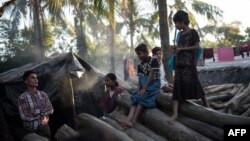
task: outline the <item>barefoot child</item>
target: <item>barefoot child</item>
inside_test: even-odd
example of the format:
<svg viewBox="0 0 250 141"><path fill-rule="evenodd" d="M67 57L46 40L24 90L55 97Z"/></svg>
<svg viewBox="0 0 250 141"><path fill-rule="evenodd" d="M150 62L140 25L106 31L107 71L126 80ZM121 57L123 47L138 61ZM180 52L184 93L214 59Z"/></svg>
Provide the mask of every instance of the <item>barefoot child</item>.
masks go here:
<svg viewBox="0 0 250 141"><path fill-rule="evenodd" d="M165 93L171 92L171 94L173 90L173 86L167 82L167 80L165 78L165 74L162 62L162 56L163 58L162 53L162 48L158 47L154 47L152 50L153 57L157 58L160 64L160 70L161 78L160 76L161 84L161 88L164 93Z"/></svg>
<svg viewBox="0 0 250 141"><path fill-rule="evenodd" d="M124 121L119 121L120 123L121 124L127 127L133 127L139 115L144 108L152 108L156 107L156 103L155 101L156 97L160 92L160 76L159 69L160 65L157 59L155 58L150 57L149 54L147 47L145 44L139 44L135 49L137 56L141 62L138 66L137 68L137 72L139 84L139 91L136 92L131 95L131 106L129 114L126 120Z"/></svg>
<svg viewBox="0 0 250 141"><path fill-rule="evenodd" d="M173 91L172 101L173 103L173 114L170 119L169 121L172 125L178 116L178 109L179 103L180 101L184 101L188 99L197 99L201 98L205 107L209 107L208 106L204 91L198 79L198 75L196 65L196 60L195 56L198 49L200 40L199 41L199 36L196 30L189 27L189 19L188 15L189 14L184 11L180 10L174 15L173 20L177 29L181 31L178 41L177 45L173 46L174 51L176 55L175 60L175 73Z"/></svg>

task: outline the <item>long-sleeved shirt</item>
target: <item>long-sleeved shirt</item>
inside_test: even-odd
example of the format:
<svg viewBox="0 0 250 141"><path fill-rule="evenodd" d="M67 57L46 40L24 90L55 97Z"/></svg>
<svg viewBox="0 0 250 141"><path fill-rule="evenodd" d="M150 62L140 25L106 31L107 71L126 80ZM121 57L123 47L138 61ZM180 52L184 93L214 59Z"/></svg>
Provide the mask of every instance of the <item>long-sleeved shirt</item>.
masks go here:
<svg viewBox="0 0 250 141"><path fill-rule="evenodd" d="M43 116L47 116L53 113L53 108L51 103L46 93L38 90L34 91L36 92L27 91L20 95L20 96L18 99L18 107L21 119L23 120L23 124L26 129L29 130L36 130L41 124L41 117Z"/></svg>

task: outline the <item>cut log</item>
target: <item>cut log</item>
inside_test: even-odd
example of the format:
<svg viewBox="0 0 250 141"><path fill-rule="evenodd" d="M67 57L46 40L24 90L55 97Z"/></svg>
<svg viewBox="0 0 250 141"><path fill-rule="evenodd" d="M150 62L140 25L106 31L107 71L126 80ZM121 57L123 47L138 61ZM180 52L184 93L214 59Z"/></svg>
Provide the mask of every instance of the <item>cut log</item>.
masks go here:
<svg viewBox="0 0 250 141"><path fill-rule="evenodd" d="M67 125L65 124L59 129L58 129L54 137L57 141L63 141L69 138L79 136L79 133Z"/></svg>
<svg viewBox="0 0 250 141"><path fill-rule="evenodd" d="M178 119L176 120L188 127L192 129L209 138L215 141L222 141L223 139L224 132L223 129L219 128L209 124L207 124L203 122L187 117L186 116L182 114L178 114ZM166 109L162 109L165 113L170 114L170 112Z"/></svg>
<svg viewBox="0 0 250 141"><path fill-rule="evenodd" d="M244 105L240 107L238 107L240 108L234 111L235 112L240 113L238 114L243 116L242 114L247 111L250 107L250 101L249 103ZM243 115L245 116L247 115Z"/></svg>
<svg viewBox="0 0 250 141"><path fill-rule="evenodd" d="M243 116L250 117L250 108L247 108L249 109L245 111L241 116Z"/></svg>
<svg viewBox="0 0 250 141"><path fill-rule="evenodd" d="M91 115L84 113L80 114L79 114L76 119L76 126L80 133L87 130L94 130L94 131L102 134L106 140L125 141L133 141L131 138L124 133L114 128L108 124L101 120Z"/></svg>
<svg viewBox="0 0 250 141"><path fill-rule="evenodd" d="M224 109L224 113L226 108L225 105L226 104L219 104L215 102L209 102L209 106L216 110Z"/></svg>
<svg viewBox="0 0 250 141"><path fill-rule="evenodd" d="M217 127L207 124L203 122L201 122L197 120L191 119L193 118L189 118L182 116L180 116L178 120L180 122L190 128L211 139L215 141L221 141L223 140L223 136L224 134L223 130Z"/></svg>
<svg viewBox="0 0 250 141"><path fill-rule="evenodd" d="M241 107L245 110L246 110L250 107L250 103L244 105Z"/></svg>
<svg viewBox="0 0 250 141"><path fill-rule="evenodd" d="M25 135L21 141L50 141L48 139L39 135L34 133L30 133L30 134Z"/></svg>
<svg viewBox="0 0 250 141"><path fill-rule="evenodd" d="M217 88L219 85L211 85L207 86L203 87L203 88L205 91Z"/></svg>
<svg viewBox="0 0 250 141"><path fill-rule="evenodd" d="M226 101L232 98L233 96L233 95L229 93L224 93L226 94L215 95L211 96L207 96L207 100L209 103L210 105L211 102L220 101ZM201 105L202 104L201 100L189 100L191 101ZM220 106L220 108L224 108L226 106L222 104L220 104L216 105L217 110ZM211 104L210 106L212 107Z"/></svg>
<svg viewBox="0 0 250 141"><path fill-rule="evenodd" d="M225 89L218 92L207 94L205 95L208 97L212 96L216 96L226 94L236 95L235 94L231 94L231 93L233 90L233 88L229 89Z"/></svg>
<svg viewBox="0 0 250 141"><path fill-rule="evenodd" d="M229 83L231 84L227 84L219 85L217 86L212 88L206 87L204 89L206 93L206 94L217 93L221 91L229 89L233 89L235 85L236 84L233 84Z"/></svg>
<svg viewBox="0 0 250 141"><path fill-rule="evenodd" d="M198 133L178 122L174 122L176 123L172 125L167 122L169 120L169 116L158 109L154 108L156 109L145 109L144 111L139 118L141 118L143 123L148 127L154 131L165 137L170 140L175 141L202 141L210 141L212 140ZM130 94L125 94L118 98L118 102L122 105L128 108L130 108Z"/></svg>
<svg viewBox="0 0 250 141"><path fill-rule="evenodd" d="M234 99L230 104L230 105L233 109L234 110L235 110L241 106L245 104L248 104L244 101L245 99L250 100L250 98L248 98L250 94L250 82L248 86L245 90L244 88L244 90L241 94L237 95ZM245 103L242 102L243 100L244 102Z"/></svg>
<svg viewBox="0 0 250 141"><path fill-rule="evenodd" d="M125 133L131 138L136 141L158 141L152 138L140 131L139 131L134 128L123 129L116 121L108 117L104 117L104 119L102 116L101 120L102 120L109 124L113 127L119 130L124 132Z"/></svg>
<svg viewBox="0 0 250 141"><path fill-rule="evenodd" d="M238 89L234 91L237 93L235 93L233 98L232 98L228 101L224 103L219 104L211 103L209 104L212 104L214 108L218 109L221 108L226 108L231 105L232 105L233 102L236 97L238 97L238 95L240 95L245 88L246 86L242 84L240 84Z"/></svg>
<svg viewBox="0 0 250 141"><path fill-rule="evenodd" d="M226 94L221 94L213 96L206 97L208 98L206 99L209 101L226 101L232 98L233 96L233 95L229 93L224 93Z"/></svg>
<svg viewBox="0 0 250 141"><path fill-rule="evenodd" d="M121 130L119 131L123 131L125 129L119 125L117 120L113 120L115 119L108 117L104 117L104 116L100 118L101 120L107 123L116 129Z"/></svg>
<svg viewBox="0 0 250 141"><path fill-rule="evenodd" d="M235 95L236 95L239 90L242 86L245 86L242 84L236 84L234 88L230 93L230 94Z"/></svg>
<svg viewBox="0 0 250 141"><path fill-rule="evenodd" d="M196 104L192 102L187 101L185 102L181 102L179 108L179 112L184 114L190 117L209 124L222 128L223 128L224 125L233 124L250 124L250 118L232 115L221 113L211 109L206 108L202 106ZM170 101L171 99L171 97L165 94L161 93L157 98L157 102L163 107L167 109L172 109L172 106Z"/></svg>
<svg viewBox="0 0 250 141"><path fill-rule="evenodd" d="M143 125L138 122L137 122L134 128L139 131L144 133L152 138L157 141L166 141L168 140L159 135L154 132L148 128L147 128ZM126 116L122 113L117 111L113 111L115 112L112 112L113 117L114 115L113 119L115 120L120 119L126 119Z"/></svg>

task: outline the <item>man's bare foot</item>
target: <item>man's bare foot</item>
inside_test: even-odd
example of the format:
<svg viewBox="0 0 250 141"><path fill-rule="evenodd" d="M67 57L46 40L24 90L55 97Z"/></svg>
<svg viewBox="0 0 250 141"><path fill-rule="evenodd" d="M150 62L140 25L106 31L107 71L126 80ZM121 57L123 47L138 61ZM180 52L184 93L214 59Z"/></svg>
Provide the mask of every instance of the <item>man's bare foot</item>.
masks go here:
<svg viewBox="0 0 250 141"><path fill-rule="evenodd" d="M118 123L123 126L130 128L134 127L133 126L133 123L127 120L118 120Z"/></svg>
<svg viewBox="0 0 250 141"><path fill-rule="evenodd" d="M172 125L173 125L177 118L177 115L172 115L168 121L167 122Z"/></svg>

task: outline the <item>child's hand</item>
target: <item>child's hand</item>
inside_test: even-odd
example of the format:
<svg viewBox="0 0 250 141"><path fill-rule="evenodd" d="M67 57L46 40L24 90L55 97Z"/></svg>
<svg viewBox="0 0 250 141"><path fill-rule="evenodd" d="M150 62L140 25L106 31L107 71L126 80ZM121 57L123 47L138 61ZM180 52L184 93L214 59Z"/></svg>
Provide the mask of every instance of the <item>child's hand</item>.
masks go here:
<svg viewBox="0 0 250 141"><path fill-rule="evenodd" d="M178 46L176 45L171 45L170 47L173 52L176 53L176 51L178 48Z"/></svg>
<svg viewBox="0 0 250 141"><path fill-rule="evenodd" d="M178 47L174 49L174 53L176 53L176 54L180 52L181 50L181 48L178 48Z"/></svg>
<svg viewBox="0 0 250 141"><path fill-rule="evenodd" d="M170 45L171 50L174 50L179 47L176 45Z"/></svg>
<svg viewBox="0 0 250 141"><path fill-rule="evenodd" d="M139 92L139 96L141 96L145 95L146 91L145 87L144 89L143 87Z"/></svg>

